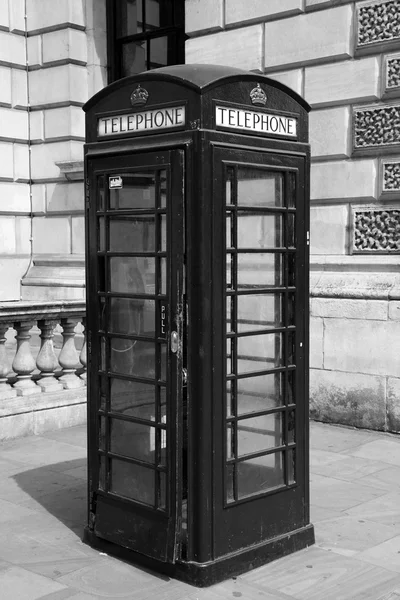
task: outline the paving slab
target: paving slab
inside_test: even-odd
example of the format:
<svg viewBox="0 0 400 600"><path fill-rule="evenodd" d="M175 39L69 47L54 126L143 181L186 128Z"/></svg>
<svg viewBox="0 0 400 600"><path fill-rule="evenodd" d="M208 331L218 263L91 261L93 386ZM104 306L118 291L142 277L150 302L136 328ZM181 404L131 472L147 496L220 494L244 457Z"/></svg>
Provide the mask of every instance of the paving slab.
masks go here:
<svg viewBox="0 0 400 600"><path fill-rule="evenodd" d="M0 444L0 474L2 481L0 488L0 600L7 600L163 600L217 600L239 598L249 600L400 600L400 436L363 431L311 422L311 515L316 534L316 545L209 588L200 589L140 568L106 555L82 543L81 538L86 520L86 433L84 427L76 427Z"/></svg>

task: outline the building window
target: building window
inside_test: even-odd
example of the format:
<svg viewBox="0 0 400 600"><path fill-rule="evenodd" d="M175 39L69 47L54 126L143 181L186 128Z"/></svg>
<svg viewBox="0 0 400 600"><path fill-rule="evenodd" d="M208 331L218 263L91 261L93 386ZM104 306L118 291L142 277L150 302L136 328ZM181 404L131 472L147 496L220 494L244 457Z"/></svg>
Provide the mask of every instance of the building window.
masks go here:
<svg viewBox="0 0 400 600"><path fill-rule="evenodd" d="M184 63L184 0L107 0L107 23L109 83L120 78L167 65Z"/></svg>

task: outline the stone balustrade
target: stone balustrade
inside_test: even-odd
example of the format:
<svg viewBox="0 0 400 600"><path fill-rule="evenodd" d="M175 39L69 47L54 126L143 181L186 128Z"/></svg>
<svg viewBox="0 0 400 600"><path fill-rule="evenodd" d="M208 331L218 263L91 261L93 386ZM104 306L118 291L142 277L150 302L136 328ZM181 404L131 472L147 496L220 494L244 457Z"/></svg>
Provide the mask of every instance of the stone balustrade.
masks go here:
<svg viewBox="0 0 400 600"><path fill-rule="evenodd" d="M0 401L23 396L29 396L67 390L77 390L86 386L85 302L80 301L37 303L18 302L0 303ZM16 332L14 338L12 329Z"/></svg>

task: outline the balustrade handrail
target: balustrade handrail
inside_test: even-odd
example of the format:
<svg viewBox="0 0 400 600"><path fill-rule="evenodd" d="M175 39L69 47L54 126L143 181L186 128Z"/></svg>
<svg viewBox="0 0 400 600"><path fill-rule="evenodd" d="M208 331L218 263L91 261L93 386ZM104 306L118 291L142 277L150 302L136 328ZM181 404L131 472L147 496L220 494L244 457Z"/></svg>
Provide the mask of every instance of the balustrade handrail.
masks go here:
<svg viewBox="0 0 400 600"><path fill-rule="evenodd" d="M0 302L0 322L5 323L19 321L39 320L49 318L58 318L70 316L81 317L85 316L86 310L86 304L84 300L70 300L72 301L34 302Z"/></svg>

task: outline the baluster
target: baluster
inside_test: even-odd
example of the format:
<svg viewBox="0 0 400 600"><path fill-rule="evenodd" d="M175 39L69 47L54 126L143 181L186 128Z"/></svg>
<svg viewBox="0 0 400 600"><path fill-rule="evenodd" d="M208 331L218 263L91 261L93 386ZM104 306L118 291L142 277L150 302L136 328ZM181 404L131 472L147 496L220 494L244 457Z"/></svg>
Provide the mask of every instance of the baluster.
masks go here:
<svg viewBox="0 0 400 600"><path fill-rule="evenodd" d="M54 372L58 365L57 358L54 351L53 340L54 335L53 331L58 321L44 319L39 321L38 322L38 326L41 331L40 337L41 339L41 347L36 360L36 366L40 371L41 379L37 382L43 392L51 392L61 390L63 389L63 385L56 380Z"/></svg>
<svg viewBox="0 0 400 600"><path fill-rule="evenodd" d="M76 374L76 370L79 360L78 354L76 349L74 340L75 334L75 327L78 321L76 318L63 318L61 321L63 341L63 345L58 360L63 370L63 374L59 379L65 389L73 389L85 386L84 383Z"/></svg>
<svg viewBox="0 0 400 600"><path fill-rule="evenodd" d="M8 364L5 344L6 340L6 334L7 330L12 326L6 323L0 323L0 399L6 399L11 398L16 396L17 394L16 390L12 388L10 384L7 381L7 376L10 370Z"/></svg>
<svg viewBox="0 0 400 600"><path fill-rule="evenodd" d="M85 370L80 375L80 377L84 382L86 385L87 373L87 345L86 322L86 318L82 318L82 322L83 330L84 340L80 355L79 354L79 359Z"/></svg>
<svg viewBox="0 0 400 600"><path fill-rule="evenodd" d="M17 351L12 366L13 371L17 374L17 381L13 384L18 396L24 396L41 393L41 389L32 379L32 373L35 367L35 361L31 353L30 346L30 339L31 337L30 330L34 325L35 321L28 321L24 322L16 322L14 326L17 332L16 338L17 342Z"/></svg>

